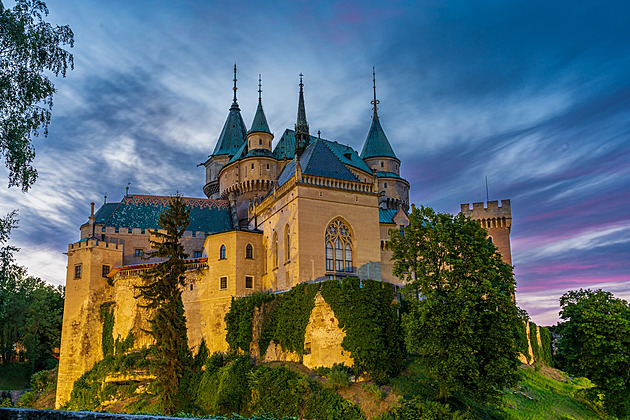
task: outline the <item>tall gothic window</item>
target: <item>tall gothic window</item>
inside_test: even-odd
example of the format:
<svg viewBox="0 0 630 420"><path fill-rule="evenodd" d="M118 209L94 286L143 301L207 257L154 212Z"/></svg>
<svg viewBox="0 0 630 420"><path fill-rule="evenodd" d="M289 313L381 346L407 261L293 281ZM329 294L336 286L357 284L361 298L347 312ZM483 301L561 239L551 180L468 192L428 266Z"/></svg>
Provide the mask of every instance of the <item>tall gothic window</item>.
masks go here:
<svg viewBox="0 0 630 420"><path fill-rule="evenodd" d="M285 260L288 261L290 260L290 229L288 223L285 227L285 255Z"/></svg>
<svg viewBox="0 0 630 420"><path fill-rule="evenodd" d="M353 250L351 233L346 224L341 219L335 219L327 226L325 239L326 245L326 270L340 272L353 272L353 261L352 256Z"/></svg>
<svg viewBox="0 0 630 420"><path fill-rule="evenodd" d="M222 259L226 259L226 249L225 245L221 245L220 250L220 255L219 259L224 260Z"/></svg>
<svg viewBox="0 0 630 420"><path fill-rule="evenodd" d="M277 233L275 232L274 231L272 245L272 249L273 267L276 268L278 267L278 242Z"/></svg>

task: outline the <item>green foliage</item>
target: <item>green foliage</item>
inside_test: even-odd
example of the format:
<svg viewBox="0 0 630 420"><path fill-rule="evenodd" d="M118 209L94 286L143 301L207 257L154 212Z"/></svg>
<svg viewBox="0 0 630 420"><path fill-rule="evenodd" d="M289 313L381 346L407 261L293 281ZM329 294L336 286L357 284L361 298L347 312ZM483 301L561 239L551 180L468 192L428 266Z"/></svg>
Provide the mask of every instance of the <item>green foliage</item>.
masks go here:
<svg viewBox="0 0 630 420"><path fill-rule="evenodd" d="M569 373L578 376L585 376L595 382L604 395L606 408L613 414L621 417L630 415L630 305L624 300L615 298L613 294L602 290L569 291L560 298L561 311L560 315L564 322L560 323L556 329L560 336L556 360L561 367Z"/></svg>
<svg viewBox="0 0 630 420"><path fill-rule="evenodd" d="M117 337L114 344L114 354L119 355L123 354L127 352L133 348L135 337L132 331L129 332L126 338L121 340L120 337Z"/></svg>
<svg viewBox="0 0 630 420"><path fill-rule="evenodd" d="M175 195L169 201L168 208L159 215L159 226L167 232L156 232L157 241L151 241L151 247L156 250L146 254L146 258L156 257L166 260L144 272L142 276L143 284L136 287L140 294L136 297L143 299L140 306L152 309L154 314L150 321L151 327L149 331L155 341L155 361L153 368L157 378L160 399L163 412L169 415L176 412L185 405L187 386L182 386L181 379L189 374L192 358L188 345L186 321L182 299L182 288L185 283L185 260L188 256L185 252L181 240L189 223L189 210L181 196Z"/></svg>
<svg viewBox="0 0 630 420"><path fill-rule="evenodd" d="M479 400L495 400L500 398L502 389L513 385L517 382L519 320L517 308L512 299L515 285L511 266L503 263L493 244L487 240L487 233L479 224L460 213L456 216L436 212L429 208L413 208L409 217L410 223L403 231L390 230L390 245L393 251L394 273L410 283L406 290L411 297L422 295L423 299L412 302L411 311L404 316L408 349L417 353L425 366L428 375L439 383L440 398L445 399L457 391L467 393Z"/></svg>
<svg viewBox="0 0 630 420"><path fill-rule="evenodd" d="M420 419L433 420L448 420L455 419L459 420L472 419L474 418L467 413L462 413L458 411L452 412L448 404L443 404L438 402L426 400L418 397L405 402L400 406L381 417L380 420L416 420Z"/></svg>
<svg viewBox="0 0 630 420"><path fill-rule="evenodd" d="M7 397L5 397L4 399L3 397L1 404L0 402L0 407L13 407L13 404L11 398Z"/></svg>
<svg viewBox="0 0 630 420"><path fill-rule="evenodd" d="M551 333L548 328L544 327L539 327L541 343L540 356L540 363L544 364L547 366L552 366L552 337Z"/></svg>
<svg viewBox="0 0 630 420"><path fill-rule="evenodd" d="M365 279L346 278L341 281L327 281L321 284L321 292L324 299L331 307L345 333L342 346L345 350L350 351L354 362L354 369L357 374L365 375L379 382L383 381L389 376L393 376L400 372L405 356L403 335L398 314L397 305L393 304L394 296L393 284Z"/></svg>
<svg viewBox="0 0 630 420"><path fill-rule="evenodd" d="M248 406L250 391L248 384L248 375L254 365L248 356L237 357L224 355L216 352L206 366L206 371L202 374L196 394L197 395L196 404L206 412L217 414L229 414L235 412L242 412Z"/></svg>
<svg viewBox="0 0 630 420"><path fill-rule="evenodd" d="M16 402L16 407L28 408L32 407L32 405L35 399L35 393L33 392L26 392L20 396Z"/></svg>
<svg viewBox="0 0 630 420"><path fill-rule="evenodd" d="M114 339L113 337L114 317L112 302L104 303L100 308L100 319L103 325L102 330L102 351L104 357L110 355L114 354Z"/></svg>
<svg viewBox="0 0 630 420"><path fill-rule="evenodd" d="M31 388L37 393L43 392L52 387L56 385L55 378L53 371L49 370L45 370L33 374L30 379Z"/></svg>
<svg viewBox="0 0 630 420"><path fill-rule="evenodd" d="M293 416L301 418L315 418L321 420L344 419L365 419L364 415L356 405L349 401L345 400L334 391L323 387L317 382L304 375L291 371L283 367L273 368L262 366L248 374L252 398L250 410L252 414L259 415L265 413L272 416Z"/></svg>
<svg viewBox="0 0 630 420"><path fill-rule="evenodd" d="M231 349L235 351L240 348L244 352L250 352L250 343L252 342L253 318L254 310L261 307L263 303L273 300L275 296L268 293L255 293L245 297L235 299L233 296L229 312L225 315L225 319L227 331L226 336L226 340Z"/></svg>
<svg viewBox="0 0 630 420"><path fill-rule="evenodd" d="M290 291L276 295L276 301L269 305L269 310L264 312L265 315L261 330L261 337L259 341L260 354L264 355L269 344L272 340L277 344L281 345L283 349L294 352L300 355L304 355L304 337L310 316L314 306L314 299L321 285L317 283L304 283L293 287Z"/></svg>
<svg viewBox="0 0 630 420"><path fill-rule="evenodd" d="M384 400L386 396L386 393L377 385L373 383L367 382L369 383L364 383L362 386L363 390L373 396L375 400L380 401Z"/></svg>
<svg viewBox="0 0 630 420"><path fill-rule="evenodd" d="M99 362L86 372L74 383L70 398L66 405L66 409L77 410L96 410L100 409L102 403L116 397L123 397L132 395L137 384L131 383L126 386L119 386L112 384L105 385L104 381L108 374L117 372L128 373L138 370L148 370L151 364L150 357L150 349L141 349L143 350L117 356L109 355Z"/></svg>
<svg viewBox="0 0 630 420"><path fill-rule="evenodd" d="M64 300L64 288L60 286L55 287L38 278L28 276L25 269L15 264L12 254L15 249L10 246L0 247L0 358L3 364L9 363L16 356L15 349L20 343L26 352L21 355L29 361L30 373L50 367L49 360L52 354L52 350L59 347L60 343L62 319ZM4 219L0 219L0 244L7 240L11 229L15 224Z"/></svg>
<svg viewBox="0 0 630 420"><path fill-rule="evenodd" d="M45 136L50 121L55 87L45 74L48 70L57 76L61 75L65 77L68 67L73 68L73 56L62 47L68 44L71 48L74 44L73 33L68 26L54 27L45 21L44 17L48 15L48 9L43 1L35 0L16 0L13 9L5 8L0 1L0 92L0 155L4 155L9 174L9 186L20 186L24 192L35 182L38 173L31 165L35 155L31 140L31 135L37 135L39 128L43 127Z"/></svg>
<svg viewBox="0 0 630 420"><path fill-rule="evenodd" d="M525 310L518 308L519 323L516 331L517 333L517 337L516 339L518 351L526 357L529 362L529 358L530 360L527 329L526 326L529 321L529 316Z"/></svg>

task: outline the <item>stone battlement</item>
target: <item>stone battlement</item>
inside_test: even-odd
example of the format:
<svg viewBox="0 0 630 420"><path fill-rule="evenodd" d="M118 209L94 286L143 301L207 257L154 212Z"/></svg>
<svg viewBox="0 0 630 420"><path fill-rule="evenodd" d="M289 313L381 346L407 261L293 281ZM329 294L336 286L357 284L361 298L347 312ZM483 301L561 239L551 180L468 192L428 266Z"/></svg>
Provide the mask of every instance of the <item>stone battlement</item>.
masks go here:
<svg viewBox="0 0 630 420"><path fill-rule="evenodd" d="M74 243L68 245L68 251L77 250L83 248L103 248L115 250L122 250L124 245L110 242L101 241L97 239L89 239L87 240L82 240L78 242Z"/></svg>
<svg viewBox="0 0 630 420"><path fill-rule="evenodd" d="M484 202L476 202L472 204L472 209L470 208L470 204L468 203L461 204L461 213L474 219L503 218L511 218L511 204L509 199L504 199L499 201L495 200L486 202L488 203L484 206Z"/></svg>

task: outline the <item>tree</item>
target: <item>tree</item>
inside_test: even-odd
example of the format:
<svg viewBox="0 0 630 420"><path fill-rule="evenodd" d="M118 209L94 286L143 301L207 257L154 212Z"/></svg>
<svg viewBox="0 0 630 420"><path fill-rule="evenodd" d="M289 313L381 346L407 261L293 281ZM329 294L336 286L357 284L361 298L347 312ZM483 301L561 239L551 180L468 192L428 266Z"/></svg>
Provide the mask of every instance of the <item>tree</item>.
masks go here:
<svg viewBox="0 0 630 420"><path fill-rule="evenodd" d="M185 259L189 256L185 253L181 240L189 223L189 210L181 196L177 195L169 200L168 208L159 215L159 225L166 233L156 232L157 241L151 241L151 246L156 250L147 253L146 259L157 257L165 260L145 272L142 276L143 284L137 287L139 293L137 297L145 301L140 305L153 311L150 333L155 341L154 347L156 358L155 369L163 411L168 414L174 413L183 404L185 387L182 379L190 369L191 355L188 345L186 323L183 304L181 287L185 285Z"/></svg>
<svg viewBox="0 0 630 420"><path fill-rule="evenodd" d="M456 216L435 212L430 207L413 208L409 217L410 225L399 231L390 230L390 244L393 251L394 274L407 281L406 292L412 299L410 312L404 316L404 324L407 334L406 340L409 350L418 353L429 376L439 383L439 398L445 399L456 392L466 392L483 401L499 400L502 388L515 385L518 379L517 329L519 325L517 308L513 300L515 285L511 266L503 263L493 244L487 238L487 234L480 225L460 213Z"/></svg>
<svg viewBox="0 0 630 420"><path fill-rule="evenodd" d="M0 0L0 155L4 155L6 165L9 170L9 186L20 186L24 192L35 182L38 173L31 165L35 155L34 149L31 143L31 136L36 136L42 127L46 136L51 116L55 86L44 73L49 70L56 76L65 76L68 68L74 68L73 55L62 47L66 45L73 46L74 42L73 33L68 26L52 26L43 19L48 15L48 9L42 0L16 0L14 9L7 9Z"/></svg>
<svg viewBox="0 0 630 420"><path fill-rule="evenodd" d="M606 406L610 412L622 418L630 413L630 305L624 300L616 298L612 293L601 290L568 291L560 299L561 310L560 317L565 321L558 324L556 331L560 336L557 351L557 359L560 366L572 375L584 376L592 380L604 393Z"/></svg>

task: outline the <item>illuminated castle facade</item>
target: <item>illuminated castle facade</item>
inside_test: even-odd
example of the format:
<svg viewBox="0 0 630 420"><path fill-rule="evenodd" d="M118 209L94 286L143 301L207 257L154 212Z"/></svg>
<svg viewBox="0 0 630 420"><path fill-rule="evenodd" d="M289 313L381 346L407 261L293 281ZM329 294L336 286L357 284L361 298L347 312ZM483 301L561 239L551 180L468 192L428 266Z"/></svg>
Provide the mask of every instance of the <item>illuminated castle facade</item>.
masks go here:
<svg viewBox="0 0 630 420"><path fill-rule="evenodd" d="M242 118L236 94L236 70L235 66L233 102L212 154L202 165L207 169L203 191L207 198L184 198L190 209L190 224L184 238L184 245L188 255L188 282L183 292L190 346L194 348L204 339L210 351L227 351L224 319L233 298L255 292L288 290L297 284L353 276L401 284L392 273L391 251L388 246L389 230L408 225L409 182L400 176L400 163L379 121L375 86L371 124L360 154L350 147L311 134L306 116L302 78L300 77L297 119L294 130L286 129L278 140L273 136L264 113L260 88L255 116L248 130ZM137 305L134 290L143 270L157 262L144 260L141 255L147 251L160 213L167 205L168 197L128 194L119 202L103 204L96 212L93 205L89 221L80 227L81 240L68 246L68 268L57 396L57 407L68 400L74 381L102 357L103 308L113 311L115 322L112 336L123 338L133 331L137 348L151 343L144 331L147 327L147 313ZM309 366L329 366L337 362L353 363L340 347L343 334L326 302L319 300L314 311L325 325L313 319L307 332L311 351L300 361ZM488 203L488 208L462 205L462 211L492 227L491 235L509 263L509 236L511 217L508 199L500 206L495 202ZM291 359L279 349L267 353L267 358Z"/></svg>

